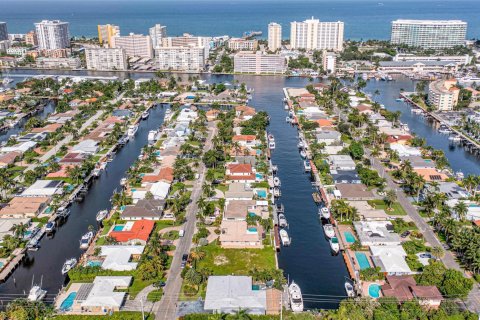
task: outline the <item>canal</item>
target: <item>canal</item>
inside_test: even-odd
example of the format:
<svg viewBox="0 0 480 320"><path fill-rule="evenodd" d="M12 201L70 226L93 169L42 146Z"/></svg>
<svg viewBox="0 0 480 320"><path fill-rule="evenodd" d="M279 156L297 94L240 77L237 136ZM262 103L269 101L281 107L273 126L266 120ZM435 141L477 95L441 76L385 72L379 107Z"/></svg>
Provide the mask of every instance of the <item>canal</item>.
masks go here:
<svg viewBox="0 0 480 320"><path fill-rule="evenodd" d="M91 186L89 191L83 202L74 202L70 207L71 213L66 222L58 228L52 237L45 236L40 243L40 249L36 252L29 252L25 260L0 287L0 301L9 301L17 295L28 293L30 289L33 275L36 282L43 278L43 288L48 291L46 302L51 302L63 285L66 278L61 274L61 269L65 261L72 257L78 258L83 252L79 247L79 241L82 235L87 232L90 225L96 226L96 215L98 211L110 207L110 198L115 189L120 190L120 180L137 158L141 150L147 143L147 137L150 130L158 129L163 123L165 108L159 106L150 110L150 116L147 120L141 121L139 128L134 139L130 140L124 147L118 151L113 161L107 165L107 169Z"/></svg>
<svg viewBox="0 0 480 320"><path fill-rule="evenodd" d="M454 172L462 171L466 175L471 174L480 175L480 171L479 158L466 150L462 146L451 143L448 139L448 135L440 134L435 127L435 123L428 121L423 117L412 113L410 108L406 103L395 101L399 96L400 90L403 89L408 92L413 92L415 89L415 82L404 76L397 76L394 81L387 82L383 81L369 80L367 86L364 90L373 96L374 92L377 90L381 93L374 98L378 102L385 105L386 109L393 111L402 111L400 121L407 124L412 132L426 139L427 144L437 149L443 150Z"/></svg>

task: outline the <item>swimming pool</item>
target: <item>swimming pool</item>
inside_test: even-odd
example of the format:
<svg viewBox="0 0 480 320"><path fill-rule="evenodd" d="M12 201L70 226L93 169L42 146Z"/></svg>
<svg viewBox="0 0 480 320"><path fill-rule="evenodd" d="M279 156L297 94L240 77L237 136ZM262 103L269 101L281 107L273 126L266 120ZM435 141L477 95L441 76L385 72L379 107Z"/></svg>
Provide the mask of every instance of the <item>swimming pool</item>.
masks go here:
<svg viewBox="0 0 480 320"><path fill-rule="evenodd" d="M257 190L256 192L258 196L258 197L263 198L265 199L267 196L267 192L264 190Z"/></svg>
<svg viewBox="0 0 480 320"><path fill-rule="evenodd" d="M363 270L369 268L370 268L370 264L367 257L365 253L359 252L355 252L355 256L357 260L361 270Z"/></svg>
<svg viewBox="0 0 480 320"><path fill-rule="evenodd" d="M355 238L351 232L347 231L345 231L344 234L345 238L347 243L353 243L355 242Z"/></svg>
<svg viewBox="0 0 480 320"><path fill-rule="evenodd" d="M87 264L87 266L92 267L101 266L102 264L102 262L100 261L88 261Z"/></svg>
<svg viewBox="0 0 480 320"><path fill-rule="evenodd" d="M123 231L124 227L124 225L116 225L115 227L114 225L113 231Z"/></svg>
<svg viewBox="0 0 480 320"><path fill-rule="evenodd" d="M257 180L263 180L264 178L263 174L257 173L255 175Z"/></svg>
<svg viewBox="0 0 480 320"><path fill-rule="evenodd" d="M63 302L61 303L60 308L61 311L68 311L70 310L72 306L77 293L75 292L71 292Z"/></svg>
<svg viewBox="0 0 480 320"><path fill-rule="evenodd" d="M375 298L379 298L380 294L380 289L381 289L380 285L376 284L370 284L368 288L368 290L370 297Z"/></svg>
<svg viewBox="0 0 480 320"><path fill-rule="evenodd" d="M255 227L251 227L247 229L249 231L247 232L256 233L257 232L257 228Z"/></svg>

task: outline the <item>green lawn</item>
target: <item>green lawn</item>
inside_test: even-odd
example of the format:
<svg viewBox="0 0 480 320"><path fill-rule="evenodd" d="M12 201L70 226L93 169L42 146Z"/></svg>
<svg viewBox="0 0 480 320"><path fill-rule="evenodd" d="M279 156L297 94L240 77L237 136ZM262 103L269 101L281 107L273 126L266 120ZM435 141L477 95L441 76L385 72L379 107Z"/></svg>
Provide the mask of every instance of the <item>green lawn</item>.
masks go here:
<svg viewBox="0 0 480 320"><path fill-rule="evenodd" d="M205 258L198 262L198 268L207 268L213 271L213 275L247 275L249 270L256 266L259 269L271 269L276 267L275 260L275 252L269 245L262 249L223 249L217 243L213 243L201 248L206 253Z"/></svg>
<svg viewBox="0 0 480 320"><path fill-rule="evenodd" d="M400 216L407 215L407 214L401 205L397 202L393 203L392 208L388 211L387 206L384 200L369 200L368 203L373 207L377 209L381 209L385 211L388 215L396 215Z"/></svg>
<svg viewBox="0 0 480 320"><path fill-rule="evenodd" d="M159 289L154 290L149 293L148 292L147 299L148 301L155 302L160 301L163 293L163 291L160 287Z"/></svg>
<svg viewBox="0 0 480 320"><path fill-rule="evenodd" d="M215 188L223 192L224 194L227 190L228 192L228 186L223 184L220 184L215 187Z"/></svg>

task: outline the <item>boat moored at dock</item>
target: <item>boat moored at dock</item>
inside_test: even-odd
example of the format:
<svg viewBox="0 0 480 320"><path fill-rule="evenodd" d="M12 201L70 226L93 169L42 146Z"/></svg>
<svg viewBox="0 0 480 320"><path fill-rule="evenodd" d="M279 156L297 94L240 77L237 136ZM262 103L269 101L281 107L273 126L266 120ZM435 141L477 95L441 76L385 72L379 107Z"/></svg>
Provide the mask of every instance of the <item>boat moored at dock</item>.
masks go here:
<svg viewBox="0 0 480 320"><path fill-rule="evenodd" d="M319 214L321 217L322 218L326 220L329 220L331 215L330 212L330 211L327 207L323 207L319 209Z"/></svg>
<svg viewBox="0 0 480 320"><path fill-rule="evenodd" d="M283 215L282 213L278 215L278 222L280 227L283 228L287 227L288 225L288 223L284 214Z"/></svg>
<svg viewBox="0 0 480 320"><path fill-rule="evenodd" d="M331 238L335 237L335 232L333 226L330 224L326 224L323 226L324 232L326 237Z"/></svg>
<svg viewBox="0 0 480 320"><path fill-rule="evenodd" d="M290 305L293 312L303 312L304 308L303 299L302 293L300 287L293 280L292 282L288 288L289 297L290 301Z"/></svg>
<svg viewBox="0 0 480 320"><path fill-rule="evenodd" d="M45 298L47 291L42 289L40 286L36 285L34 285L30 290L27 300L34 302L43 300Z"/></svg>
<svg viewBox="0 0 480 320"><path fill-rule="evenodd" d="M108 210L102 210L98 212L96 216L96 221L99 222L103 221L108 215Z"/></svg>
<svg viewBox="0 0 480 320"><path fill-rule="evenodd" d="M329 241L329 242L331 249L334 253L338 253L340 251L340 247L339 243L338 238L334 236L335 237L330 238Z"/></svg>
<svg viewBox="0 0 480 320"><path fill-rule="evenodd" d="M286 230L284 229L280 229L279 232L281 242L284 247L289 246L291 244L291 240Z"/></svg>
<svg viewBox="0 0 480 320"><path fill-rule="evenodd" d="M134 137L136 133L138 130L138 125L134 124L136 125L131 125L128 127L127 134L128 137Z"/></svg>
<svg viewBox="0 0 480 320"><path fill-rule="evenodd" d="M304 169L306 172L310 172L311 171L311 167L310 162L309 160L305 160L304 163Z"/></svg>
<svg viewBox="0 0 480 320"><path fill-rule="evenodd" d="M84 249L84 250L88 249L89 246L94 236L94 233L91 231L90 231L83 235L80 241L80 249Z"/></svg>
<svg viewBox="0 0 480 320"><path fill-rule="evenodd" d="M77 262L77 259L75 258L70 258L72 259L68 259L64 264L61 271L63 275L67 273L76 266Z"/></svg>

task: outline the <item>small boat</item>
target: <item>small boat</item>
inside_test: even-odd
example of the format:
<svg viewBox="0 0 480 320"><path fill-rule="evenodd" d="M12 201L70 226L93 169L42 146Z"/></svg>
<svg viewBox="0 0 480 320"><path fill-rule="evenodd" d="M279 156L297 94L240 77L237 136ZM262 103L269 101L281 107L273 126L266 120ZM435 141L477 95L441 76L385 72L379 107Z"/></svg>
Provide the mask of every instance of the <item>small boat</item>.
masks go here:
<svg viewBox="0 0 480 320"><path fill-rule="evenodd" d="M121 178L120 183L121 186L125 186L126 185L128 181L126 177L122 177L124 178Z"/></svg>
<svg viewBox="0 0 480 320"><path fill-rule="evenodd" d="M306 159L307 155L305 151L306 150L301 150L300 152L300 156L304 159Z"/></svg>
<svg viewBox="0 0 480 320"><path fill-rule="evenodd" d="M415 108L412 108L411 111L413 113L419 115L423 114L423 110Z"/></svg>
<svg viewBox="0 0 480 320"><path fill-rule="evenodd" d="M268 136L268 141L275 141L273 134L269 133Z"/></svg>
<svg viewBox="0 0 480 320"><path fill-rule="evenodd" d="M304 168L306 172L310 172L311 171L311 167L310 162L309 160L305 160L304 163Z"/></svg>
<svg viewBox="0 0 480 320"><path fill-rule="evenodd" d="M274 148L275 150L275 142L274 141L270 141L269 144L269 149L273 150Z"/></svg>
<svg viewBox="0 0 480 320"><path fill-rule="evenodd" d="M278 198L279 197L281 196L281 192L279 188L275 187L273 190L273 193L274 197Z"/></svg>
<svg viewBox="0 0 480 320"><path fill-rule="evenodd" d="M441 124L439 127L438 132L444 134L449 134L453 131L449 129L445 124Z"/></svg>
<svg viewBox="0 0 480 320"><path fill-rule="evenodd" d="M334 253L338 253L340 249L339 242L337 237L333 237L329 239L329 243L331 248Z"/></svg>
<svg viewBox="0 0 480 320"><path fill-rule="evenodd" d="M461 141L461 137L457 135L451 135L448 139L451 141L455 142L459 142Z"/></svg>
<svg viewBox="0 0 480 320"><path fill-rule="evenodd" d="M80 241L80 249L88 249L89 246L94 236L94 233L91 231L90 231L83 235Z"/></svg>
<svg viewBox="0 0 480 320"><path fill-rule="evenodd" d="M141 116L142 120L146 120L149 116L149 112L148 111L144 111Z"/></svg>
<svg viewBox="0 0 480 320"><path fill-rule="evenodd" d="M402 98L398 98L394 101L399 102L404 102L404 99Z"/></svg>
<svg viewBox="0 0 480 320"><path fill-rule="evenodd" d="M99 222L103 221L108 215L108 210L102 210L98 212L96 216L96 221Z"/></svg>
<svg viewBox="0 0 480 320"><path fill-rule="evenodd" d="M289 123L291 122L291 118L287 116L286 118L286 122Z"/></svg>
<svg viewBox="0 0 480 320"><path fill-rule="evenodd" d="M300 140L297 145L297 146L299 149L303 149L305 147L305 143L301 140Z"/></svg>
<svg viewBox="0 0 480 320"><path fill-rule="evenodd" d="M455 173L455 177L459 180L463 180L464 179L464 175L463 172L459 171Z"/></svg>
<svg viewBox="0 0 480 320"><path fill-rule="evenodd" d="M44 299L46 295L47 291L42 289L40 286L36 285L34 285L31 289L27 298L28 300L33 302L38 301L40 301Z"/></svg>
<svg viewBox="0 0 480 320"><path fill-rule="evenodd" d="M291 308L293 312L303 312L304 308L303 301L302 293L300 288L293 280L292 283L289 285L288 290Z"/></svg>
<svg viewBox="0 0 480 320"><path fill-rule="evenodd" d="M138 125L130 125L128 128L127 132L127 136L131 137L135 136L136 133L138 129Z"/></svg>
<svg viewBox="0 0 480 320"><path fill-rule="evenodd" d="M279 178L278 177L274 177L273 179L273 183L275 187L277 187L281 186L281 182Z"/></svg>
<svg viewBox="0 0 480 320"><path fill-rule="evenodd" d="M273 173L276 173L278 170L278 166L276 165L271 165L271 169Z"/></svg>
<svg viewBox="0 0 480 320"><path fill-rule="evenodd" d="M70 214L70 210L65 207L59 207L57 211L57 216L61 218L65 218L69 216Z"/></svg>
<svg viewBox="0 0 480 320"><path fill-rule="evenodd" d="M353 285L348 281L346 281L344 285L345 286L345 290L348 297L351 298L355 297L355 291Z"/></svg>
<svg viewBox="0 0 480 320"><path fill-rule="evenodd" d="M285 103L284 106L284 110L289 110L289 106L288 103Z"/></svg>
<svg viewBox="0 0 480 320"><path fill-rule="evenodd" d="M13 82L13 79L9 78L10 77L5 77L2 82L4 86L8 85L8 84Z"/></svg>
<svg viewBox="0 0 480 320"><path fill-rule="evenodd" d="M322 218L327 220L330 219L331 213L330 215L330 211L327 207L323 207L318 211L320 212L318 212L321 217Z"/></svg>
<svg viewBox="0 0 480 320"><path fill-rule="evenodd" d="M50 234L54 232L55 230L55 223L52 221L51 221L47 223L45 227L45 232L48 234Z"/></svg>
<svg viewBox="0 0 480 320"><path fill-rule="evenodd" d="M281 229L279 232L280 238L283 246L289 246L291 244L291 240L286 230L285 229Z"/></svg>
<svg viewBox="0 0 480 320"><path fill-rule="evenodd" d="M77 259L75 258L70 258L72 259L68 259L64 264L61 271L63 275L69 272L70 270L74 268L77 263Z"/></svg>
<svg viewBox="0 0 480 320"><path fill-rule="evenodd" d="M279 226L282 228L284 228L288 226L288 225L285 215L281 213L281 214L278 215Z"/></svg>
<svg viewBox="0 0 480 320"><path fill-rule="evenodd" d="M326 224L323 226L324 232L326 237L331 238L335 237L335 232L333 226L330 224Z"/></svg>
<svg viewBox="0 0 480 320"><path fill-rule="evenodd" d="M99 168L95 168L92 172L93 176L95 177L99 177L101 174L102 170Z"/></svg>
<svg viewBox="0 0 480 320"><path fill-rule="evenodd" d="M277 213L284 213L284 205L282 203L276 202L276 209Z"/></svg>
<svg viewBox="0 0 480 320"><path fill-rule="evenodd" d="M157 140L157 132L156 130L152 130L148 132L148 137L147 139L149 144L154 144Z"/></svg>

